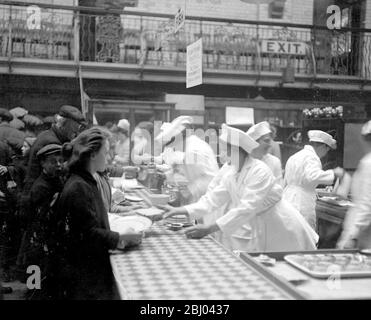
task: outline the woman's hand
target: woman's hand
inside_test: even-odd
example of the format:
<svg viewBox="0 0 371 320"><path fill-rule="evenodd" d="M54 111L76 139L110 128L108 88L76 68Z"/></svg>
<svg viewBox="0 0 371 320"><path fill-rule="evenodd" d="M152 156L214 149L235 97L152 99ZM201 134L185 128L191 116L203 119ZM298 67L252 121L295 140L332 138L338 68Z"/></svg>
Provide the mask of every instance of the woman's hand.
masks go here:
<svg viewBox="0 0 371 320"><path fill-rule="evenodd" d="M187 210L183 207L178 207L178 208L170 206L171 205L158 205L157 207L165 211L163 215L163 219L166 219L174 216L181 215L185 215L188 217L189 215Z"/></svg>
<svg viewBox="0 0 371 320"><path fill-rule="evenodd" d="M142 241L144 235L143 232L136 232L134 229L130 228L125 233L121 233L119 236L119 240L118 249L123 249L127 247L130 247L139 245Z"/></svg>
<svg viewBox="0 0 371 320"><path fill-rule="evenodd" d="M219 230L220 230L217 224L210 225L206 225L200 224L202 225L198 225L185 229L184 232L188 239L189 238L196 239L200 239L210 234Z"/></svg>
<svg viewBox="0 0 371 320"><path fill-rule="evenodd" d="M333 168L334 173L337 178L342 179L345 174L345 170L342 168L338 167L334 169Z"/></svg>

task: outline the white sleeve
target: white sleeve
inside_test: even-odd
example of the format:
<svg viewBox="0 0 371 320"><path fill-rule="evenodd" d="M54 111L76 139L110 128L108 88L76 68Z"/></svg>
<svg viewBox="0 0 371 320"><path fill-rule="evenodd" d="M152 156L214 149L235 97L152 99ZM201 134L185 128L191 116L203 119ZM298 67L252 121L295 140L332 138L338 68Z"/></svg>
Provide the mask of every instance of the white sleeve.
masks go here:
<svg viewBox="0 0 371 320"><path fill-rule="evenodd" d="M200 198L198 202L188 205L184 207L187 211L189 213L190 217L194 219L198 219L219 208L230 200L230 195L227 188L222 180L216 187L208 191L205 195Z"/></svg>
<svg viewBox="0 0 371 320"><path fill-rule="evenodd" d="M364 163L361 170L359 175L360 179L357 189L360 193L357 195L355 205L350 212L353 216L351 225L347 227L350 240L351 239L357 239L360 233L366 229L371 223L371 167L370 163Z"/></svg>
<svg viewBox="0 0 371 320"><path fill-rule="evenodd" d="M252 217L280 201L282 196L282 188L275 183L275 179L273 175L265 170L260 169L251 175L255 179L249 179L245 181L243 194L239 206L230 210L223 216L219 218L216 222L223 233L232 233L243 225L247 223ZM276 188L277 193L273 193L272 188ZM274 203L269 204L271 201ZM272 195L275 194L275 197Z"/></svg>
<svg viewBox="0 0 371 320"><path fill-rule="evenodd" d="M304 178L310 183L323 184L327 185L332 184L335 178L335 175L333 170L325 170L327 171L322 170L321 164L318 160L313 157L311 157L306 159L306 164L304 168Z"/></svg>

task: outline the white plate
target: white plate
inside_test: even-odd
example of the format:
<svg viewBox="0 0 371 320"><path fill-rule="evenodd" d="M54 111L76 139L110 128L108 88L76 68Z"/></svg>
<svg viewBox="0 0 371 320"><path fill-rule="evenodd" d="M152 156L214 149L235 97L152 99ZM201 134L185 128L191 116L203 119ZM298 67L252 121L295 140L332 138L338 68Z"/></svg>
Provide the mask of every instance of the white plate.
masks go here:
<svg viewBox="0 0 371 320"><path fill-rule="evenodd" d="M147 230L151 227L152 223L152 221L148 218L141 216L129 216L121 217L113 214L109 214L109 221L111 230L117 232L122 233L129 229L134 229L136 233L137 232L142 232Z"/></svg>
<svg viewBox="0 0 371 320"><path fill-rule="evenodd" d="M144 209L140 209L136 210L137 213L141 215L150 217L160 215L165 211L157 208L142 208Z"/></svg>
<svg viewBox="0 0 371 320"><path fill-rule="evenodd" d="M142 198L135 196L129 195L125 195L125 199L132 202L139 202L143 201L143 198Z"/></svg>

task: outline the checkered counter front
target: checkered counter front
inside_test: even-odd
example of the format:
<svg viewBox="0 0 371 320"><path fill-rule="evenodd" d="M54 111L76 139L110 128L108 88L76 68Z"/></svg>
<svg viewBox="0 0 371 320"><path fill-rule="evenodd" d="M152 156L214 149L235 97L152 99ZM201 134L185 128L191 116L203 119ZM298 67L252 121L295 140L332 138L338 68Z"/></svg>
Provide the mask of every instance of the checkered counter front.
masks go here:
<svg viewBox="0 0 371 320"><path fill-rule="evenodd" d="M282 288L226 249L210 237L199 240L187 238L179 232L170 231L160 223L155 223L147 233L140 247L124 252L116 252L111 255L111 262L114 274L122 299L147 300L226 300L265 299L269 300L276 299L293 299L293 297ZM136 190L135 194L145 199L145 202L149 205L144 193L140 190Z"/></svg>
<svg viewBox="0 0 371 320"><path fill-rule="evenodd" d="M259 299L291 299L290 295L210 238L205 238L200 240L188 239L181 235L174 233L167 235L150 236L144 239L142 244L139 248L119 254L111 254L111 261L116 280L123 299L148 300L198 300Z"/></svg>

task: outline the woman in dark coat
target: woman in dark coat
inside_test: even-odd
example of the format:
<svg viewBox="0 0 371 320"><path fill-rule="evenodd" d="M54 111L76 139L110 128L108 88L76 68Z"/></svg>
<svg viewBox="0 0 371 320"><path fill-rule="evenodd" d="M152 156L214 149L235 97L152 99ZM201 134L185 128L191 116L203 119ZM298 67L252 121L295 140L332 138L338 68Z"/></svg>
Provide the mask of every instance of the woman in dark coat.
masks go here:
<svg viewBox="0 0 371 320"><path fill-rule="evenodd" d="M142 234L133 232L122 234L117 233L110 230L107 213L95 180L93 176L97 171L104 172L106 165L106 154L109 148L107 139L100 129L94 128L85 131L69 144L65 144L63 148L64 155L69 157L68 166L70 170L70 176L65 185L57 204L58 232L57 239L58 243L59 271L63 271L58 282L62 285L61 289L63 294L60 298L73 299L112 299L117 298L116 290L109 259L109 250L132 245L137 245L141 242Z"/></svg>

